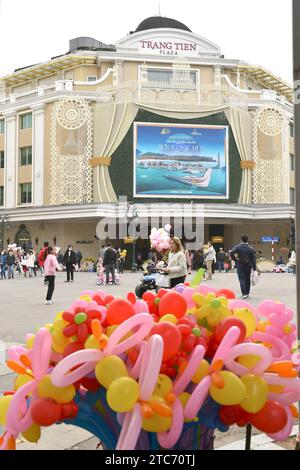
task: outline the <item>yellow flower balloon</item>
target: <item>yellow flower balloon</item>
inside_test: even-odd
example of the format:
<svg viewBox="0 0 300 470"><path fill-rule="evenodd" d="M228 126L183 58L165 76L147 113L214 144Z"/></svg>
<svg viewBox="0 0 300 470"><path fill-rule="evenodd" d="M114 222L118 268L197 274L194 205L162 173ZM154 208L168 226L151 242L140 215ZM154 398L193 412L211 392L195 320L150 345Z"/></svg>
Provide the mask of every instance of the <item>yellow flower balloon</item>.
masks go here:
<svg viewBox="0 0 300 470"><path fill-rule="evenodd" d="M172 381L167 375L163 374L159 374L153 393L162 397L164 397L173 390L173 383Z"/></svg>
<svg viewBox="0 0 300 470"><path fill-rule="evenodd" d="M54 385L51 381L50 375L46 375L38 384L38 394L40 398L50 398L54 399L58 403L68 403L73 400L76 393L75 386L71 385L64 387L58 387Z"/></svg>
<svg viewBox="0 0 300 470"><path fill-rule="evenodd" d="M123 377L127 377L129 376L127 368L123 360L117 356L111 355L100 360L97 364L95 370L95 374L98 381L103 386L108 389L112 382L119 378Z"/></svg>
<svg viewBox="0 0 300 470"><path fill-rule="evenodd" d="M253 374L248 374L240 378L245 386L246 390L246 396L240 404L242 408L250 413L256 413L262 409L266 402L268 395L268 386L266 381L262 378Z"/></svg>
<svg viewBox="0 0 300 470"><path fill-rule="evenodd" d="M214 385L211 386L210 391L211 397L218 403L222 405L236 405L241 403L245 398L247 393L246 388L242 381L236 375L229 371L221 371L219 373L224 382L224 388L219 388Z"/></svg>
<svg viewBox="0 0 300 470"><path fill-rule="evenodd" d="M165 432L169 430L172 424L172 416L161 416L163 415L156 413L158 412L154 412L152 416L149 418L143 418L142 423L142 429L149 432ZM159 404L165 405L168 403L161 396L157 395L152 395L151 400L152 401L154 401Z"/></svg>
<svg viewBox="0 0 300 470"><path fill-rule="evenodd" d="M248 337L252 335L256 329L256 318L254 314L250 310L246 308L241 308L243 309L235 309L233 312L233 316L239 318L245 324L246 328L246 337Z"/></svg>
<svg viewBox="0 0 300 470"><path fill-rule="evenodd" d="M0 425L5 425L6 423L6 417L8 409L13 398L13 395L7 395L0 398Z"/></svg>
<svg viewBox="0 0 300 470"><path fill-rule="evenodd" d="M33 423L27 430L22 433L22 435L26 440L30 442L37 443L39 440L41 436L41 430L40 426L35 423Z"/></svg>
<svg viewBox="0 0 300 470"><path fill-rule="evenodd" d="M18 374L16 378L14 384L14 389L17 390L23 386L24 385L33 380L33 377L27 374ZM27 372L31 373L33 372L29 371Z"/></svg>
<svg viewBox="0 0 300 470"><path fill-rule="evenodd" d="M107 402L111 409L117 412L128 412L133 408L139 397L139 386L137 382L133 379L129 377L120 377L112 382L109 387L106 394Z"/></svg>
<svg viewBox="0 0 300 470"><path fill-rule="evenodd" d="M190 398L191 394L187 392L182 392L178 397L178 398L182 405L182 406L184 410L187 403ZM193 422L194 420L195 419L190 419L186 418L185 417L184 422Z"/></svg>
<svg viewBox="0 0 300 470"><path fill-rule="evenodd" d="M171 314L167 314L163 316L159 319L159 323L166 322L168 322L176 324L178 319L177 318L175 315Z"/></svg>
<svg viewBox="0 0 300 470"><path fill-rule="evenodd" d="M193 377L192 378L192 382L196 384L198 383L208 374L210 365L209 364L205 359L202 359Z"/></svg>

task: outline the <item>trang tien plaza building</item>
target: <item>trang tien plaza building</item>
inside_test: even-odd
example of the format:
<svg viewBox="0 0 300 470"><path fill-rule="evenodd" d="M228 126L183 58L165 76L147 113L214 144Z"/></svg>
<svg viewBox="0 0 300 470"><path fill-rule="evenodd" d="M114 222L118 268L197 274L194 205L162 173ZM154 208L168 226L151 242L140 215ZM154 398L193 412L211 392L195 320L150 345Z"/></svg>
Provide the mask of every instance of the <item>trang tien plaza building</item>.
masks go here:
<svg viewBox="0 0 300 470"><path fill-rule="evenodd" d="M271 258L272 243L262 242L275 239L278 252L289 245L290 222L294 215L295 184L294 177L295 158L294 153L292 90L289 85L262 67L224 56L219 46L193 32L179 21L159 16L145 19L136 29L112 45L87 37L81 37L70 40L69 51L48 61L17 70L0 80L0 210L9 222L1 242L5 245L14 242L21 246L39 248L44 240L63 248L70 243L87 257L96 257L102 242L96 234L99 220L120 214L119 198L126 196L124 214L132 204L142 221L150 214L160 218L185 216L189 204L191 221L195 223L193 210L201 207L204 218L204 240L211 239L228 250L238 241L242 233L248 233L250 242L267 258ZM116 245L124 248L124 239L115 240ZM138 241L138 246L144 246L147 241ZM172 204L176 204L176 213L172 212Z"/></svg>

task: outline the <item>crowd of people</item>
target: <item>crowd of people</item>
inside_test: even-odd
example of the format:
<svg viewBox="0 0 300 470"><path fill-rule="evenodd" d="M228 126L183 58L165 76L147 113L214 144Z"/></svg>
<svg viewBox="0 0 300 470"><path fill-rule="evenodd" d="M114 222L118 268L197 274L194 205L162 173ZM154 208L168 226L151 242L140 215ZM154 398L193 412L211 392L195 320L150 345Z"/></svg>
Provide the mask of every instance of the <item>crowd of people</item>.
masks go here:
<svg viewBox="0 0 300 470"><path fill-rule="evenodd" d="M243 298L249 297L251 281L251 272L256 271L256 261L262 257L262 252L256 252L249 244L247 235L243 235L239 244L227 252L221 247L216 251L213 244L209 241L198 249L192 252L184 248L179 238L172 236L169 249L164 253L152 249L148 251L138 250L136 258L138 270L145 270L145 263L150 262L155 265L161 264L161 271L168 275L170 288L185 281L187 275L202 268L204 269L203 281L212 280L216 270L227 273L233 270L237 271ZM25 276L32 277L36 276L39 271L44 277L44 282L48 287L46 298L46 304L51 304L55 285L55 274L57 270L66 271L66 282L74 282L74 272L81 269L82 254L79 250L75 251L70 244L64 253L58 247L50 247L48 242L44 242L44 246L37 252L31 248L27 250L13 246L1 251L0 258L0 266L1 280L14 278L16 272ZM116 276L123 272L127 251L119 248L114 248L111 243L101 247L97 265L97 271L103 273L107 284L116 284ZM296 266L296 256L294 251L290 249L289 258L290 265ZM278 261L283 262L282 256Z"/></svg>
<svg viewBox="0 0 300 470"><path fill-rule="evenodd" d="M18 273L30 278L36 276L38 272L44 275L44 263L48 251L49 243L45 242L43 247L38 251L36 251L31 248L27 250L19 247L10 247L6 250L2 250L0 256L0 270L1 280L8 279L14 279L17 272ZM79 250L75 251L72 250L72 259L67 260L70 246L63 255L61 249L53 246L53 251L61 268L66 268L68 279L70 275L72 281L73 279L73 274L74 270L81 270L81 265L82 255Z"/></svg>

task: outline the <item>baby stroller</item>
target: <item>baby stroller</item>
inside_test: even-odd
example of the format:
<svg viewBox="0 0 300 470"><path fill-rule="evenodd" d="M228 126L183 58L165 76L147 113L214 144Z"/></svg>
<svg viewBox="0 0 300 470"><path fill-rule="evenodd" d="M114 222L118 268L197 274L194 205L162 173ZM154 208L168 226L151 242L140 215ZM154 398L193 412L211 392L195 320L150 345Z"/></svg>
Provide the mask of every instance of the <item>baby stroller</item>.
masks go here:
<svg viewBox="0 0 300 470"><path fill-rule="evenodd" d="M106 285L106 277L105 268L102 266L99 270L98 268L97 274L96 285ZM115 282L118 286L120 283L121 278L119 273L115 269ZM112 276L110 272L109 279L109 284L112 284Z"/></svg>
<svg viewBox="0 0 300 470"><path fill-rule="evenodd" d="M143 295L146 291L151 290L158 290L158 286L156 282L156 279L159 273L159 271L162 267L163 262L159 262L155 267L155 265L153 261L148 261L147 266L143 265L144 269L143 277L141 278L141 282L135 289L135 293L138 298L142 298Z"/></svg>

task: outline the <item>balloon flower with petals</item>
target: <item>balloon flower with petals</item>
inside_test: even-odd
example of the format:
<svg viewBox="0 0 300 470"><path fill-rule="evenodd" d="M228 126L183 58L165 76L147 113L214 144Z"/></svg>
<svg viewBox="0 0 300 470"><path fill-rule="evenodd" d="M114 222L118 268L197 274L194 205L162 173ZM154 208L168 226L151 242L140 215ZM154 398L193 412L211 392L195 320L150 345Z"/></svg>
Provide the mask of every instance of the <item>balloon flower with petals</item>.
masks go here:
<svg viewBox="0 0 300 470"><path fill-rule="evenodd" d="M29 442L38 442L44 427L65 422L87 429L100 439L105 449L130 450L136 449L155 450L163 448L180 450L213 448L213 436L216 429L225 432L233 425L245 426L249 423L275 440L284 440L290 435L294 420L298 415L295 403L300 400L300 355L295 351L296 331L290 309L280 302L265 300L256 308L246 301L237 300L233 292L227 289L218 290L192 281L191 285L182 284L171 290L160 289L157 294L146 292L140 300L131 291L125 298L115 297L102 291L86 291L71 305L57 314L52 324L48 324L26 337L26 345L12 347L8 353L7 365L16 375L13 387L0 397L0 424L6 428L0 439L0 450L15 449L17 439L20 434Z"/></svg>
<svg viewBox="0 0 300 470"><path fill-rule="evenodd" d="M153 249L154 249L159 252L162 252L169 249L170 247L170 234L171 226L167 224L164 228L152 228L151 233L149 237L152 250Z"/></svg>

